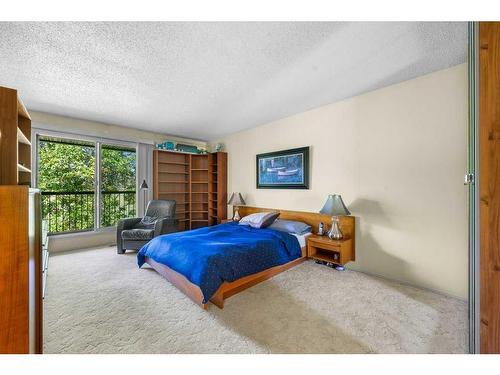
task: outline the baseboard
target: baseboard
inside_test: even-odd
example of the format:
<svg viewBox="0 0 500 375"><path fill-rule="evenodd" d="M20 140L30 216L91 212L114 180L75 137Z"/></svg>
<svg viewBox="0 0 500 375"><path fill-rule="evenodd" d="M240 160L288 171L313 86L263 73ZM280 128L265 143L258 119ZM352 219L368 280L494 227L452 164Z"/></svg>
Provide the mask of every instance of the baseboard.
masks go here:
<svg viewBox="0 0 500 375"><path fill-rule="evenodd" d="M49 236L49 253L56 253L89 248L94 248L106 246L112 246L116 244L116 232L106 230L104 231L98 231L64 234Z"/></svg>
<svg viewBox="0 0 500 375"><path fill-rule="evenodd" d="M358 272L374 277L382 279L393 282L396 282L404 285L423 290L432 292L441 295L451 298L457 299L468 303L468 299L456 295L431 288L413 284L407 281L401 280L395 278L391 278L384 275L379 274L367 271L355 269L352 269L348 266L345 267L351 271Z"/></svg>

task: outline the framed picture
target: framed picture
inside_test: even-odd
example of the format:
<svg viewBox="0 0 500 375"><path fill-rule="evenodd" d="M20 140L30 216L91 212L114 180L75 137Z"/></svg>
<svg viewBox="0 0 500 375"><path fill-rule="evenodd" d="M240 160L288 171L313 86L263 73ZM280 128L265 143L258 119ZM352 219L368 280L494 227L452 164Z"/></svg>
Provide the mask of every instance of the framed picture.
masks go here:
<svg viewBox="0 0 500 375"><path fill-rule="evenodd" d="M256 180L257 188L286 189L309 189L309 147L298 148L256 155Z"/></svg>

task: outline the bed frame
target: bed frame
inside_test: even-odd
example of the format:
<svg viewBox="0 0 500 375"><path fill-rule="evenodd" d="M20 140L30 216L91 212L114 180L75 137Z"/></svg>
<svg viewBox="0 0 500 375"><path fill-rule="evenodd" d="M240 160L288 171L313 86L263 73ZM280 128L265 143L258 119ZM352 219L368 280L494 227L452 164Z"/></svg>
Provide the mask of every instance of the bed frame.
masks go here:
<svg viewBox="0 0 500 375"><path fill-rule="evenodd" d="M224 282L209 301L222 309L224 305L224 300L246 289L270 278L295 266L305 261L307 256L306 251L307 246L302 248L302 256L299 258L285 264L273 267L251 275L243 277L232 282ZM204 309L208 309L208 303L203 303L203 296L200 288L196 285L190 282L186 277L170 268L153 260L153 259L146 257L145 262L181 291L193 301ZM282 219L302 221L312 226L314 231L320 222L330 223L331 219L330 217L316 213L283 210L253 207L244 206L246 207L239 207L239 214L243 216L258 212L269 211L279 211ZM340 225L344 234L349 236L354 239L354 217L350 216L340 217Z"/></svg>

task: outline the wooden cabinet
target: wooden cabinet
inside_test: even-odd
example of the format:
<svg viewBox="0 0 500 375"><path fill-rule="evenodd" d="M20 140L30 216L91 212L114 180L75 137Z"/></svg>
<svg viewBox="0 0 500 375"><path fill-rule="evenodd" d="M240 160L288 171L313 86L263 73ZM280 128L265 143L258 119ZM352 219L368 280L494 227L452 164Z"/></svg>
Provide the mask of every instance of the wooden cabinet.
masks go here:
<svg viewBox="0 0 500 375"><path fill-rule="evenodd" d="M307 237L307 256L310 258L335 264L343 266L347 263L354 260L354 249L353 240L347 237L340 240L333 240L325 236L311 235Z"/></svg>
<svg viewBox="0 0 500 375"><path fill-rule="evenodd" d="M2 233L0 245L0 353L42 353L42 319L43 313L41 276L42 272L41 255L40 196L38 190L30 189L26 186L0 186L0 226Z"/></svg>
<svg viewBox="0 0 500 375"><path fill-rule="evenodd" d="M31 119L27 111L18 94L17 90L3 87L0 87L0 185L13 185L22 184L29 185L31 181Z"/></svg>
<svg viewBox="0 0 500 375"><path fill-rule="evenodd" d="M479 30L479 41L480 47L479 58L479 132L480 172L479 176L480 202L480 343L480 353L500 353L500 214L500 72L500 22L481 22Z"/></svg>
<svg viewBox="0 0 500 375"><path fill-rule="evenodd" d="M31 119L16 90L0 86L0 248L0 353L42 353L42 277L40 211L40 192L28 187L31 181Z"/></svg>
<svg viewBox="0 0 500 375"><path fill-rule="evenodd" d="M227 187L227 154L222 152L207 154L192 154L160 150L154 150L153 157L153 193L154 199L176 200L176 218L179 224L179 230L187 230L221 223L226 217Z"/></svg>

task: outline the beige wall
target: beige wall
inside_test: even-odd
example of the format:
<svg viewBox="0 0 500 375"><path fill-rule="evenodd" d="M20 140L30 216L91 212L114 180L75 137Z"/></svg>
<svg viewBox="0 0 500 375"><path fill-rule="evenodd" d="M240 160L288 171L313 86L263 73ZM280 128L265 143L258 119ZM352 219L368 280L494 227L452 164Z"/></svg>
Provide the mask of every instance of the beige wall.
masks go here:
<svg viewBox="0 0 500 375"><path fill-rule="evenodd" d="M164 134L149 132L121 126L67 117L29 110L29 112L35 127L49 130L66 132L125 141L130 141L144 143L157 143L165 141L167 139L179 142L184 142L205 148L207 143L184 138L175 137Z"/></svg>
<svg viewBox="0 0 500 375"><path fill-rule="evenodd" d="M467 299L467 240L466 189L462 182L466 167L467 87L467 66L463 64L457 66L283 119L229 136L222 140L229 154L229 190L242 192L248 205L318 212L329 193L340 193L353 214L357 217L357 258L350 268L380 275ZM311 145L311 184L309 190L258 190L255 186L255 154Z"/></svg>

